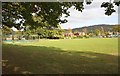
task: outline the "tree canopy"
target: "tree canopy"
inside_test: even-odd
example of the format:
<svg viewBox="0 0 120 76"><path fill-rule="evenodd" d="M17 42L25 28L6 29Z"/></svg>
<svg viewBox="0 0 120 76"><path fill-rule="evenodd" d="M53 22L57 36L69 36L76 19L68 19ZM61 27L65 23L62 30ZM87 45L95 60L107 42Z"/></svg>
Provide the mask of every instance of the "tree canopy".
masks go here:
<svg viewBox="0 0 120 76"><path fill-rule="evenodd" d="M84 6L83 2L3 2L2 5L2 22L3 26L6 26L12 28L10 27L14 27L18 29L19 31L22 27L23 28L27 26L32 29L33 28L42 27L40 28L47 27L47 28L54 27L59 27L57 26L61 23L65 23L68 21L65 19L61 19L61 18L63 14L67 15L65 17L71 16L69 15L70 11L67 10L73 6L74 8L75 9L82 12L83 8L84 10ZM101 4L101 8L102 7L106 8L105 13L105 14L109 16L110 15L114 12L116 11L113 9L114 5L113 4L117 5L118 6L120 5L120 1L116 1L118 2L112 2L114 3L108 2L104 2ZM85 3L87 4L91 4L92 0L89 0L89 1Z"/></svg>

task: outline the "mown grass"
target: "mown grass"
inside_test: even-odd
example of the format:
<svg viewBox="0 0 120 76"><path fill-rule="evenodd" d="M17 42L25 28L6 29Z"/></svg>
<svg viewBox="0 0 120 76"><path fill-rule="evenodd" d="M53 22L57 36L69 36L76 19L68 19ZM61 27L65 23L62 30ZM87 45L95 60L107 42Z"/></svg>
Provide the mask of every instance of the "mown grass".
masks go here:
<svg viewBox="0 0 120 76"><path fill-rule="evenodd" d="M18 43L18 42L7 44L9 43L4 43L3 46L3 60L8 60L3 67L3 73L6 74L11 74L9 73L16 74L24 73L41 74L104 74L108 73L112 74L114 73L118 73L118 39L116 38L98 38L100 39L95 38L93 39L78 39L54 40L40 40L36 42L24 42Z"/></svg>

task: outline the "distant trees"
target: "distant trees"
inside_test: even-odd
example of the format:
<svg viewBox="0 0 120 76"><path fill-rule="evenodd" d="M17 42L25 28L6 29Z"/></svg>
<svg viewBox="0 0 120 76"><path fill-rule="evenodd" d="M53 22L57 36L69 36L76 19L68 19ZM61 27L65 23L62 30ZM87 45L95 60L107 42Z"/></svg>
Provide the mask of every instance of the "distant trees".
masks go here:
<svg viewBox="0 0 120 76"><path fill-rule="evenodd" d="M113 26L109 28L109 27L106 29L102 27L100 28L98 28L94 30L94 34L97 36L108 37L111 35L118 35L119 32L120 34L120 25L111 25Z"/></svg>
<svg viewBox="0 0 120 76"><path fill-rule="evenodd" d="M68 30L68 33L71 33L72 31L72 29L70 27Z"/></svg>
<svg viewBox="0 0 120 76"><path fill-rule="evenodd" d="M46 38L51 39L59 38L63 35L64 31L63 29L59 28L45 28L37 27L39 28L23 31L25 32L24 35L26 38L27 39L29 39L31 35L38 35L38 39Z"/></svg>
<svg viewBox="0 0 120 76"><path fill-rule="evenodd" d="M88 32L87 27L84 27L82 31L85 33L84 37L87 38L89 38L89 30Z"/></svg>
<svg viewBox="0 0 120 76"><path fill-rule="evenodd" d="M84 27L82 31L86 34L88 34L88 31L86 27L85 28Z"/></svg>
<svg viewBox="0 0 120 76"><path fill-rule="evenodd" d="M100 35L100 30L99 29L95 29L94 32L95 35L98 36Z"/></svg>
<svg viewBox="0 0 120 76"><path fill-rule="evenodd" d="M115 32L120 32L120 25L116 25L118 26L114 26L112 30Z"/></svg>
<svg viewBox="0 0 120 76"><path fill-rule="evenodd" d="M16 32L17 37L18 35L18 40L21 40L24 33L22 33L24 32L19 30L17 31Z"/></svg>
<svg viewBox="0 0 120 76"><path fill-rule="evenodd" d="M41 38L45 38L49 35L48 34L47 30L40 28L38 28L37 27L36 32L39 37L39 39Z"/></svg>
<svg viewBox="0 0 120 76"><path fill-rule="evenodd" d="M6 40L7 35L8 35L12 34L13 30L10 28L6 26L3 26L2 29L2 35L5 40Z"/></svg>
<svg viewBox="0 0 120 76"><path fill-rule="evenodd" d="M103 27L100 28L101 32L101 36L104 37L105 37L105 31Z"/></svg>
<svg viewBox="0 0 120 76"><path fill-rule="evenodd" d="M2 31L3 34L7 35L12 34L12 31L14 31L10 28L6 26L3 26Z"/></svg>
<svg viewBox="0 0 120 76"><path fill-rule="evenodd" d="M46 28L39 27L35 29L30 29L29 27L23 30L24 31L18 30L19 31L14 31L10 28L6 26L3 26L2 33L3 31L3 37L6 41L6 39L8 35L12 37L12 40L14 40L14 36L16 38L17 36L18 40L22 40L20 39L24 38L28 40L31 39L40 39L44 38L49 39L58 39L71 38L69 39L74 38L74 39L77 38L82 38L97 37L111 37L111 35L115 35L116 38L119 32L120 34L120 26L115 25L114 27L113 25L112 31L110 26L110 28L106 28L110 30L105 30L107 29L103 26L104 27L100 26L102 27L95 27L95 30L93 27L93 30L90 29L86 27L80 30L83 32L81 32L77 30L76 30L72 32L72 29L69 28L69 29L65 31L66 30L59 28L61 27L57 28L48 28L44 27Z"/></svg>
<svg viewBox="0 0 120 76"><path fill-rule="evenodd" d="M107 37L107 35L109 35L108 31L105 31L103 27L101 27L99 28L94 30L94 33L95 35L101 37L99 36L103 37Z"/></svg>
<svg viewBox="0 0 120 76"><path fill-rule="evenodd" d="M109 37L110 33L109 35L109 32L104 32L105 37Z"/></svg>

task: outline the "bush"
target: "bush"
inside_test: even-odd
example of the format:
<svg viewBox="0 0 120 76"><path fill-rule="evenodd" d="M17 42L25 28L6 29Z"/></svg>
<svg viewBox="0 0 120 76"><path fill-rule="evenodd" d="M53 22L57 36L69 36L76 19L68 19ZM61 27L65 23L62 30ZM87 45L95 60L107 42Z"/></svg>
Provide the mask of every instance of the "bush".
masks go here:
<svg viewBox="0 0 120 76"><path fill-rule="evenodd" d="M89 35L86 35L83 37L88 38L89 38Z"/></svg>
<svg viewBox="0 0 120 76"><path fill-rule="evenodd" d="M77 36L73 36L73 39L79 38Z"/></svg>
<svg viewBox="0 0 120 76"><path fill-rule="evenodd" d="M63 36L58 37L61 39L62 39L66 38Z"/></svg>
<svg viewBox="0 0 120 76"><path fill-rule="evenodd" d="M47 39L61 39L58 37L47 37Z"/></svg>
<svg viewBox="0 0 120 76"><path fill-rule="evenodd" d="M78 36L78 38L83 38L83 36Z"/></svg>

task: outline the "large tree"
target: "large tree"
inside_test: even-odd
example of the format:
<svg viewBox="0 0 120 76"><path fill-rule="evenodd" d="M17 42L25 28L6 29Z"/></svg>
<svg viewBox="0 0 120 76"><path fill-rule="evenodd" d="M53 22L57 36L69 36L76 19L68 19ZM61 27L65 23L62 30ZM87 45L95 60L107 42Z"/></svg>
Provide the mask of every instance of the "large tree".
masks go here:
<svg viewBox="0 0 120 76"><path fill-rule="evenodd" d="M24 25L25 27L29 25L31 27L29 28L44 27L58 27L57 25L61 23L65 23L68 21L65 19L61 19L61 18L63 14L67 15L65 17L71 16L69 15L70 11L67 10L73 6L76 10L83 12L82 11L84 8L83 2L3 2L2 5L2 22L3 26L14 27L18 29L19 31ZM106 8L105 13L106 15L110 15L114 12L116 11L112 8L114 7L113 4L117 5L118 7L120 3L120 1L117 1L112 3L111 4L111 0L110 1L110 2L103 2L101 5L101 7L105 7ZM87 0L85 1L87 2L85 3L90 4L92 0L87 1Z"/></svg>

